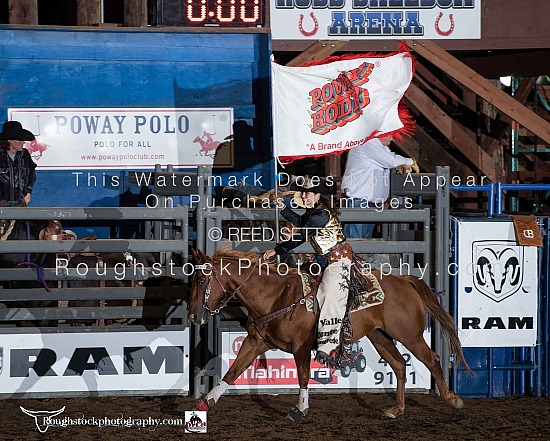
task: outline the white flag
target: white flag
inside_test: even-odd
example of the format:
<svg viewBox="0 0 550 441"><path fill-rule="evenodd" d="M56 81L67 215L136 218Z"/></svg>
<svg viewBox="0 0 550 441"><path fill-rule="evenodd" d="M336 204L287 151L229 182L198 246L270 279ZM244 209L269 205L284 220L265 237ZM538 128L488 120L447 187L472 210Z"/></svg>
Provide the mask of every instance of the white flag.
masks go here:
<svg viewBox="0 0 550 441"><path fill-rule="evenodd" d="M340 153L362 144L371 138L390 133L397 135L410 131L412 123L408 118L408 113L400 108L399 103L410 83L413 75L413 60L407 51L387 56L370 56L342 59L324 64L318 64L305 67L289 67L278 65L272 61L273 113L275 156L284 164L300 158Z"/></svg>

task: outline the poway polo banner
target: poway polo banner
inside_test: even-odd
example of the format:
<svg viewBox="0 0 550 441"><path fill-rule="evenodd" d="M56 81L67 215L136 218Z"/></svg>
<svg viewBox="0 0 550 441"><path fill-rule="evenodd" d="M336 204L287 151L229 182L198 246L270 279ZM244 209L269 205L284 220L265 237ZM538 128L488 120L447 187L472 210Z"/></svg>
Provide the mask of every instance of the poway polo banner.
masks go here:
<svg viewBox="0 0 550 441"><path fill-rule="evenodd" d="M373 137L391 133L398 136L411 132L413 125L408 113L399 103L411 81L413 73L413 62L410 54L404 51L390 55L360 55L344 58L330 57L314 65L299 67L288 67L272 62L273 114L275 155L281 163L288 163L300 158L320 156L342 152L363 144Z"/></svg>
<svg viewBox="0 0 550 441"><path fill-rule="evenodd" d="M154 168L155 164L171 164L175 167L195 167L199 165L229 167L233 166L233 146L230 140L233 130L233 108L26 108L22 109L8 109L8 119L20 121L24 128L32 132L37 139L25 145L39 169L133 169Z"/></svg>

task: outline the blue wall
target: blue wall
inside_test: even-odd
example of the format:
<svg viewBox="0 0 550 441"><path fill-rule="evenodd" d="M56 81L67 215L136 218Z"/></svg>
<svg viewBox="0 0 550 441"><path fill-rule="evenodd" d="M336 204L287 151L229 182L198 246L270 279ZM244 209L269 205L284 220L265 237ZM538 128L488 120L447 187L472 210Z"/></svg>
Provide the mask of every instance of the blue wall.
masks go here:
<svg viewBox="0 0 550 441"><path fill-rule="evenodd" d="M260 174L267 188L273 179L270 128L269 56L271 52L269 33L199 33L167 31L40 29L19 29L5 26L0 28L0 120L6 121L8 107L223 107L233 107L235 123L235 170L215 170L215 175L234 176ZM125 171L86 170L99 177L97 186L81 186L75 191L76 180L71 171L39 171L31 206L119 206L119 194L127 190L136 191L128 182ZM124 185L113 188L107 178L105 187L101 182L104 172L107 176L117 174Z"/></svg>

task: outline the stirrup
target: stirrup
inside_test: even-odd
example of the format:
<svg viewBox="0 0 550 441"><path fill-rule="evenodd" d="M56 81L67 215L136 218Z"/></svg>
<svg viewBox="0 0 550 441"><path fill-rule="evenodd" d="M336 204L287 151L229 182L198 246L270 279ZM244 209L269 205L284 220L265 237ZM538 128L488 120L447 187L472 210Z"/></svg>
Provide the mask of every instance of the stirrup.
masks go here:
<svg viewBox="0 0 550 441"><path fill-rule="evenodd" d="M319 363L324 365L325 364L327 359L328 359L328 354L322 351L317 351L315 358L315 361Z"/></svg>
<svg viewBox="0 0 550 441"><path fill-rule="evenodd" d="M333 349L329 355L322 351L318 351L316 355L315 360L320 363L329 368L335 369L343 366L341 364L343 360L338 358L337 349Z"/></svg>

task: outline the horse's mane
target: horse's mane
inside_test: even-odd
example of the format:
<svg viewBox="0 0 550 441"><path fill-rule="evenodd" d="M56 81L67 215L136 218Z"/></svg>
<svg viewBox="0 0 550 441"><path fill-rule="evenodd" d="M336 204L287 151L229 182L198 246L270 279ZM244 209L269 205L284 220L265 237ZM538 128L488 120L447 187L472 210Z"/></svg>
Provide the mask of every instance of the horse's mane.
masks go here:
<svg viewBox="0 0 550 441"><path fill-rule="evenodd" d="M258 261L260 257L257 253L251 252L242 251L234 250L230 249L229 246L224 246L218 250L212 255L212 259L216 261L223 259L229 259L240 260L238 259L249 260L253 264ZM262 261L262 268L267 264L269 265L269 273L277 273L277 266L276 262L270 262ZM289 267L287 275L297 275L298 273L297 268Z"/></svg>

